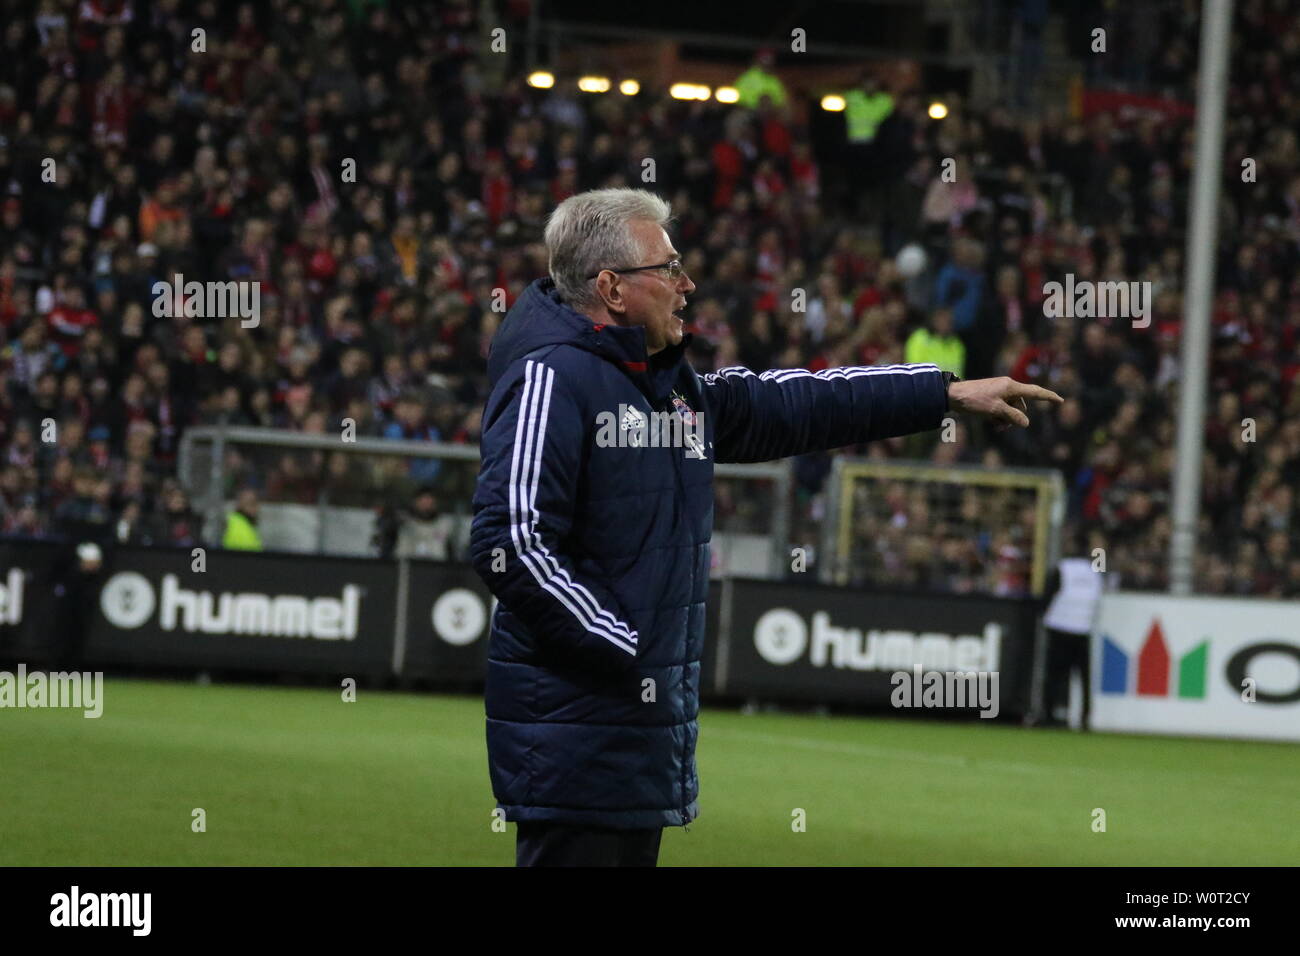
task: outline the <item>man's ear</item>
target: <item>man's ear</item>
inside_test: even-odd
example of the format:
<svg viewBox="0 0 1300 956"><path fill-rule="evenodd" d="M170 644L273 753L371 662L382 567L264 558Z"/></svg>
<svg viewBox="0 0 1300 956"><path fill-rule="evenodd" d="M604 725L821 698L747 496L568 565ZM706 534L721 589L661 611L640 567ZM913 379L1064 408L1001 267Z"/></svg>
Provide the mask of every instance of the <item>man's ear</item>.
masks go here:
<svg viewBox="0 0 1300 956"><path fill-rule="evenodd" d="M596 290L598 296L608 311L612 314L622 314L626 312L627 306L622 294L618 276L613 273L606 271L599 274L596 280Z"/></svg>

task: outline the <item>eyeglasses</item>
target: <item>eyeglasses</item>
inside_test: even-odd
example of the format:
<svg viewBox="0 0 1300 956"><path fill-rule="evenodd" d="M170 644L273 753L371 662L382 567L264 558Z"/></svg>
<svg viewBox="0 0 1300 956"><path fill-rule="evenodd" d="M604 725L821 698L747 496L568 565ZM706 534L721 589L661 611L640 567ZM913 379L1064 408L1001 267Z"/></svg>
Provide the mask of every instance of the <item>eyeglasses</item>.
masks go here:
<svg viewBox="0 0 1300 956"><path fill-rule="evenodd" d="M684 271L684 267L679 259L674 259L665 263L624 269L617 269L601 270L586 277L588 280L596 278L602 271L609 271L619 274L656 270L666 270L669 280L675 282L680 279Z"/></svg>

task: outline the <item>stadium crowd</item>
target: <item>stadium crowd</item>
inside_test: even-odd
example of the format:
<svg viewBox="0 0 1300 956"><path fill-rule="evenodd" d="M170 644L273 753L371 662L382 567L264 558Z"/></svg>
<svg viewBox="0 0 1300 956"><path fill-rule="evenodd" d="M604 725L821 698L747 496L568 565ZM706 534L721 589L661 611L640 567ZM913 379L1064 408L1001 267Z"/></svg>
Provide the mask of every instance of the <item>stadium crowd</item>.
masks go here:
<svg viewBox="0 0 1300 956"><path fill-rule="evenodd" d="M946 120L930 121L921 95L901 93L866 150L815 150L797 101L780 108L678 102L651 88L634 97L530 89L516 60L488 56L476 2L40 0L8 3L0 47L0 507L5 535L46 536L88 526L117 541L194 544L204 525L175 474L184 429L221 422L336 435L351 418L357 435L476 443L486 388L486 352L503 310L547 267L541 236L548 210L574 191L616 185L656 188L672 201L687 269L698 288L689 306L696 369L810 367L936 360L967 378L1003 374L1051 387L1069 399L1057 413L1038 412L1030 429L996 433L959 425L953 442L928 434L847 451L881 457L1060 468L1068 487L1067 553L1102 547L1127 588L1164 588L1192 127L1185 109L1077 116L1062 107L1027 116L951 102ZM1295 492L1300 472L1300 269L1300 97L1287 81L1300 63L1300 16L1276 4L1247 0L1238 8L1231 75L1197 587L1206 592L1300 597ZM966 533L969 501L940 511L918 496L892 492L865 516L858 545L899 584L1016 594L1025 588L1026 540ZM264 501L314 502L326 482L333 500L380 506L360 459L290 453L233 461L227 498L252 485ZM1134 329L1127 318L1048 318L1043 286L1070 273L1078 280L1148 280L1154 292L1150 327ZM260 281L260 321L160 314L153 286L178 274L202 281ZM1163 54L1140 78L1172 102L1192 103L1197 26L1185 3L1156 4ZM809 523L821 513L829 458L798 459L799 516ZM468 487L451 466L413 461L400 476L448 501ZM719 481L719 522L760 517L762 503ZM913 277L900 273L894 254L916 243L930 265ZM498 26L521 31L522 6L503 3ZM943 159L955 160L956 182L939 176ZM655 182L642 181L645 157L656 159ZM1257 179L1241 178L1245 158L1256 161Z"/></svg>

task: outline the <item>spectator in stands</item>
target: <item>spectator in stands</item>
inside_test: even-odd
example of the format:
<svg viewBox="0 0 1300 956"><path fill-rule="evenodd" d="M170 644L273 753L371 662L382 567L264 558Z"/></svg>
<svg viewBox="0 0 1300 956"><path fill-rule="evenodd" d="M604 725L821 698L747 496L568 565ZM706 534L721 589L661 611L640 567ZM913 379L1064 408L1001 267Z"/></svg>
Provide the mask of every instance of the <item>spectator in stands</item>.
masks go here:
<svg viewBox="0 0 1300 956"><path fill-rule="evenodd" d="M965 348L961 341L953 332L951 310L940 307L932 313L929 326L916 329L907 339L904 355L906 363L933 363L942 370L952 372L959 377L965 377Z"/></svg>
<svg viewBox="0 0 1300 956"><path fill-rule="evenodd" d="M872 143L880 126L893 111L895 104L894 97L884 89L873 71L869 69L864 69L857 87L849 90L844 94L847 140L851 147L863 147Z"/></svg>
<svg viewBox="0 0 1300 956"><path fill-rule="evenodd" d="M589 97L527 88L517 64L468 40L481 29L479 5L302 3L203 5L209 52L192 56L185 5L168 2L23 4L5 23L0 89L0 457L17 475L2 524L21 533L59 535L58 507L75 494L75 473L89 466L110 482L112 515L161 538L181 439L190 425L222 421L331 431L359 400L371 407L359 435L399 424L401 433L473 441L486 393L486 346L495 330L494 290L513 298L548 265L538 240L546 209L578 190L634 182L650 146L659 159L657 187L673 200L701 306L692 359L703 372L727 363L771 368L902 362L907 340L937 308L951 308L969 378L1007 374L1069 396L1059 421L1040 415L1030 435L964 431L962 444L877 443L871 453L981 462L991 450L1008 465L1062 467L1075 496L1066 532L1095 521L1110 536L1137 513L1161 553L1169 503L1152 493L1167 467L1107 498L1122 461L1168 455L1178 377L1189 130L1199 24L1195 6L1172 0L1115 7L1112 40L1139 52L1160 37L1159 57L1091 55L1081 15L1068 30L1096 83L1152 95L1138 120L1085 99L1083 117L1052 104L1030 115L955 97L948 120L929 121L921 94L862 89L882 107L862 114L883 166L850 205L857 170L840 169L837 144L791 126L803 93L782 87L767 109L741 79L742 104L677 103L647 81L638 97ZM1272 469L1293 485L1300 465L1300 410L1300 288L1291 280L1300 257L1300 158L1283 77L1300 45L1300 13L1274 4L1238 4L1229 98L1229 168L1251 155L1270 175L1223 186L1221 246L1230 249L1215 296L1210 391L1237 403L1209 416L1206 552L1196 584L1215 592L1270 593L1293 586L1268 535L1300 524L1294 499L1246 527L1239 514ZM1044 316L1043 286L1067 274L1154 282L1156 307L1150 331ZM181 272L189 278L261 281L261 328L219 327L198 317L154 317L152 283ZM238 478L313 503L332 461L302 455L281 475L245 460ZM882 259L909 242L923 243L934 266L904 288ZM437 384L448 391L420 421L396 422L396 397ZM825 460L807 463L803 520L823 507ZM42 441L44 420L84 427L77 448ZM1031 55L1009 78L1024 93L1036 53L1006 30L1006 53ZM819 305L811 327L792 302L795 288ZM35 186L45 156L57 159L57 182ZM339 180L342 158L358 158L356 183ZM1260 440L1241 441L1242 419L1258 422ZM839 300L852 304L846 323L831 322ZM956 159L952 183L939 176L944 158ZM1154 587L1166 583L1160 561L1148 568ZM1153 427L1134 428L1129 401Z"/></svg>
<svg viewBox="0 0 1300 956"><path fill-rule="evenodd" d="M262 551L262 540L257 525L260 504L257 492L246 487L239 492L236 509L228 515L222 541L223 547L233 550L254 551Z"/></svg>
<svg viewBox="0 0 1300 956"><path fill-rule="evenodd" d="M394 408L394 421L385 427L382 437L416 441L441 442L441 433L426 421L426 406L423 398L418 392L408 391L396 400ZM438 478L442 465L441 461L435 458L410 458L408 462L408 475L415 482L431 482Z"/></svg>
<svg viewBox="0 0 1300 956"><path fill-rule="evenodd" d="M443 561L461 557L462 548L457 541L456 522L453 516L441 512L436 494L433 488L426 486L417 490L409 508L401 516L394 552L397 558L420 557Z"/></svg>
<svg viewBox="0 0 1300 956"><path fill-rule="evenodd" d="M769 48L759 50L753 63L733 83L739 95L739 103L747 108L756 109L763 103L764 97L774 107L782 107L786 104L787 94L783 83L773 70L775 63L775 51Z"/></svg>
<svg viewBox="0 0 1300 956"><path fill-rule="evenodd" d="M953 260L941 269L937 278L933 304L939 308L951 308L953 317L953 327L968 348L973 344L971 340L980 311L984 303L985 279L982 269L983 263L983 250L979 243L968 239L958 240L955 247Z"/></svg>

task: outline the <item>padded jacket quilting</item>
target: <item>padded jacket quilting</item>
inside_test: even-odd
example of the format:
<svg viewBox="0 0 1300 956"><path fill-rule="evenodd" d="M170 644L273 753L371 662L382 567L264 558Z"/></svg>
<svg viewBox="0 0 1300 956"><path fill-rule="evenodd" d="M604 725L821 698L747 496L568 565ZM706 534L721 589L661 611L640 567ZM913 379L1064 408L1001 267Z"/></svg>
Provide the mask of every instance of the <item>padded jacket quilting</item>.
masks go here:
<svg viewBox="0 0 1300 956"><path fill-rule="evenodd" d="M491 391L482 419L481 466L473 502L470 559L498 602L491 623L485 696L489 774L495 796L507 820L564 822L623 829L683 825L697 817L699 785L695 757L712 525L714 462L758 462L939 427L946 405L941 373L932 365L755 372L737 367L699 376L684 357L691 338L648 358L642 329L597 324L563 304L548 277L530 285L504 319L488 356ZM659 446L638 423L651 423L655 413L681 418L687 438Z"/></svg>

